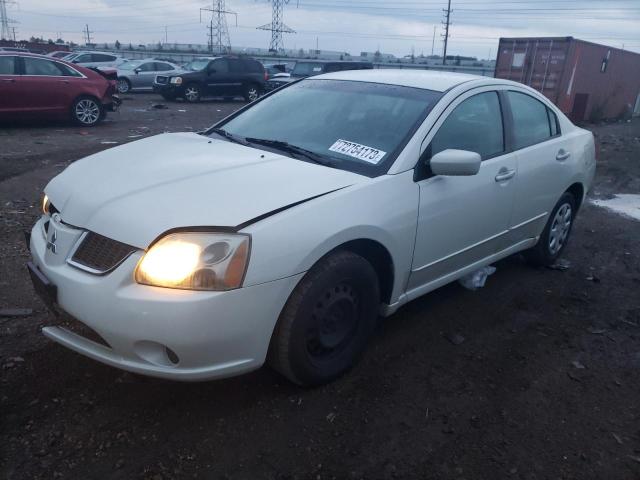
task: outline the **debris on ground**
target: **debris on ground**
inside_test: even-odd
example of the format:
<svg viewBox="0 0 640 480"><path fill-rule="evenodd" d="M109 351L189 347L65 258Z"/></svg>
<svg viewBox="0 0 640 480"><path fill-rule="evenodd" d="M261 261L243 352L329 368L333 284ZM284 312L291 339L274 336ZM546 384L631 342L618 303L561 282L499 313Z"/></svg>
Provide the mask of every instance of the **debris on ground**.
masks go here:
<svg viewBox="0 0 640 480"><path fill-rule="evenodd" d="M607 332L607 330L603 328L600 328L592 326L590 327L588 327L587 330L589 333L597 335L601 335Z"/></svg>
<svg viewBox="0 0 640 480"><path fill-rule="evenodd" d="M584 369L586 368L584 364L577 360L575 360L570 363L577 369Z"/></svg>
<svg viewBox="0 0 640 480"><path fill-rule="evenodd" d="M551 269L552 270L565 271L569 269L571 265L569 261L561 258L557 260L554 264L548 266L547 268Z"/></svg>
<svg viewBox="0 0 640 480"><path fill-rule="evenodd" d="M586 278L587 281L591 281L595 283L600 283L600 278L593 274L589 275Z"/></svg>
<svg viewBox="0 0 640 480"><path fill-rule="evenodd" d="M104 145L112 144L116 144L119 142L115 141L101 141L100 143Z"/></svg>
<svg viewBox="0 0 640 480"><path fill-rule="evenodd" d="M465 337L458 333L452 332L450 333L445 334L445 338L454 345L458 345L462 344L465 340Z"/></svg>
<svg viewBox="0 0 640 480"><path fill-rule="evenodd" d="M477 270L459 279L458 282L465 288L469 290L475 290L484 287L487 277L496 272L496 268L491 266L487 266Z"/></svg>
<svg viewBox="0 0 640 480"><path fill-rule="evenodd" d="M27 317L33 315L33 310L29 308L6 308L4 309L0 309L0 317Z"/></svg>
<svg viewBox="0 0 640 480"><path fill-rule="evenodd" d="M170 108L168 106L164 104L159 103L158 104L154 104L150 107L152 108L157 109L166 109Z"/></svg>

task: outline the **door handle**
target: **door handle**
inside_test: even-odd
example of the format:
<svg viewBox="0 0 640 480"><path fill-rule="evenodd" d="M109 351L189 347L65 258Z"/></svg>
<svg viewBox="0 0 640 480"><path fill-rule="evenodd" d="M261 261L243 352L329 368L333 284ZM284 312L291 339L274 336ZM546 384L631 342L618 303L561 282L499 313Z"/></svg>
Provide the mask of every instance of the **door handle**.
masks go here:
<svg viewBox="0 0 640 480"><path fill-rule="evenodd" d="M563 161L569 158L571 154L570 152L563 150L565 149L560 149L557 154L556 156L556 160L561 161Z"/></svg>
<svg viewBox="0 0 640 480"><path fill-rule="evenodd" d="M516 169L510 169L502 168L495 177L495 181L498 182L503 182L510 179L514 177L516 173Z"/></svg>

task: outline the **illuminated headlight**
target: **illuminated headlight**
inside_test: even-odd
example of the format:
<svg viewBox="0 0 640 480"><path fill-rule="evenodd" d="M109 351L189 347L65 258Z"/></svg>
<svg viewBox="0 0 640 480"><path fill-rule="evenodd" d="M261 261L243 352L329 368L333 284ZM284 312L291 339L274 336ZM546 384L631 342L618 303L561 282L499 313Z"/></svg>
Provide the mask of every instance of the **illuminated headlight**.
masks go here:
<svg viewBox="0 0 640 480"><path fill-rule="evenodd" d="M239 234L184 232L166 235L148 250L136 268L135 278L138 283L153 286L182 289L223 291L239 288L242 283L248 262L250 246L250 236Z"/></svg>
<svg viewBox="0 0 640 480"><path fill-rule="evenodd" d="M41 201L41 205L42 213L47 216L50 212L50 201L47 195L45 194L44 194Z"/></svg>
<svg viewBox="0 0 640 480"><path fill-rule="evenodd" d="M178 76L179 77L171 77L170 82L171 84L180 85L182 84L182 78Z"/></svg>

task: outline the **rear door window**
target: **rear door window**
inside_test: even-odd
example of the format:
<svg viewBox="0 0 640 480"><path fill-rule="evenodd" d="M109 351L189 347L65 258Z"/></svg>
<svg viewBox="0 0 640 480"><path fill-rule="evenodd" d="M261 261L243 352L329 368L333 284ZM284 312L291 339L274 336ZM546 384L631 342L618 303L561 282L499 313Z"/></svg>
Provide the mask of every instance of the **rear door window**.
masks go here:
<svg viewBox="0 0 640 480"><path fill-rule="evenodd" d="M470 151L480 154L483 160L504 152L504 135L501 108L497 92L487 92L475 95L463 101L452 111L441 126L431 142L431 156L448 149L454 149Z"/></svg>
<svg viewBox="0 0 640 480"><path fill-rule="evenodd" d="M15 71L16 57L14 56L0 56L0 75L14 75Z"/></svg>
<svg viewBox="0 0 640 480"><path fill-rule="evenodd" d="M155 71L155 65L157 65L153 62L146 62L148 63L144 63L138 67L141 72L150 72Z"/></svg>
<svg viewBox="0 0 640 480"><path fill-rule="evenodd" d="M116 60L116 57L111 55L103 54L92 54L92 62L112 62Z"/></svg>
<svg viewBox="0 0 640 480"><path fill-rule="evenodd" d="M550 121L549 110L543 103L527 94L508 90L507 94L511 107L513 122L514 148L519 149L539 143L547 140L553 136ZM557 124L555 124L553 129L557 129Z"/></svg>
<svg viewBox="0 0 640 480"><path fill-rule="evenodd" d="M170 64L160 62L156 62L155 65L155 71L170 71L174 69Z"/></svg>
<svg viewBox="0 0 640 480"><path fill-rule="evenodd" d="M59 68L57 63L52 61L38 58L25 57L23 58L25 75L36 76L63 76L63 71Z"/></svg>

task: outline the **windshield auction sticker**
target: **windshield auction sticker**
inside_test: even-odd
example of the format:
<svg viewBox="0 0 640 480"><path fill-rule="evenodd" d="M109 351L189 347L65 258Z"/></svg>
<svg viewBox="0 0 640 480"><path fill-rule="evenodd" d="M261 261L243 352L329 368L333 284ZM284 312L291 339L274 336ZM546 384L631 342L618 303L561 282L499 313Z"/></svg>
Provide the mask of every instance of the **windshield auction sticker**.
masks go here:
<svg viewBox="0 0 640 480"><path fill-rule="evenodd" d="M373 164L378 164L386 154L387 152L364 145L348 141L339 138L329 149L331 151L352 157Z"/></svg>

